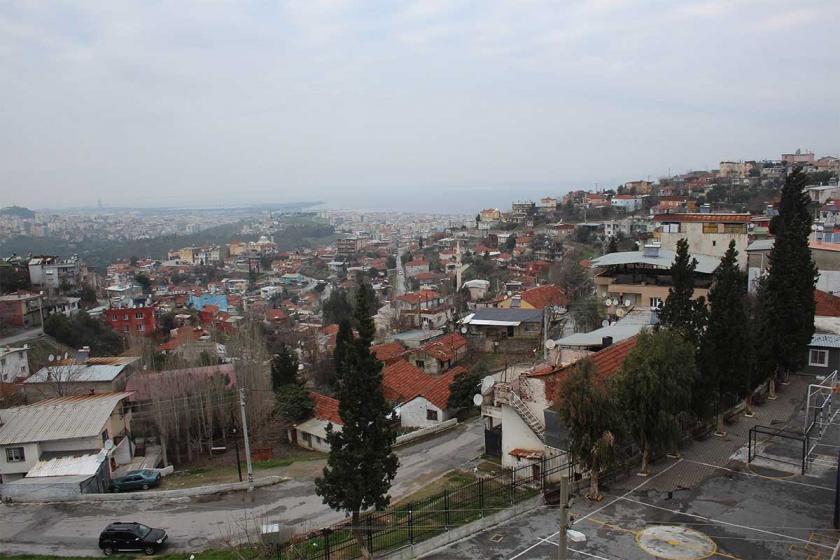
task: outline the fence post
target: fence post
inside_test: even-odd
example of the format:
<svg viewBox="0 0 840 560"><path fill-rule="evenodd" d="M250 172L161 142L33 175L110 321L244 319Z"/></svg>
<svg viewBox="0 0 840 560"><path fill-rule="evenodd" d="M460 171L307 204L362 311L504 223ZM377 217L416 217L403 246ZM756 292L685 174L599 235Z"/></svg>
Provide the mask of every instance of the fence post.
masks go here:
<svg viewBox="0 0 840 560"><path fill-rule="evenodd" d="M443 493L444 503L444 510L445 516L444 523L447 530L448 530L450 523L450 514L449 495L448 490L444 489Z"/></svg>
<svg viewBox="0 0 840 560"><path fill-rule="evenodd" d="M372 555L373 552L373 546L372 523L372 518L373 514L369 514L367 517L367 533L368 549Z"/></svg>
<svg viewBox="0 0 840 560"><path fill-rule="evenodd" d="M330 529L326 528L322 530L324 541L324 560L329 560L330 554L330 546L329 541Z"/></svg>
<svg viewBox="0 0 840 560"><path fill-rule="evenodd" d="M484 501L483 484L483 480L481 477L479 480L479 507L481 514L482 518L484 515Z"/></svg>
<svg viewBox="0 0 840 560"><path fill-rule="evenodd" d="M410 502L408 505L408 528L409 544L414 544L413 511L413 507Z"/></svg>
<svg viewBox="0 0 840 560"><path fill-rule="evenodd" d="M510 506L514 505L515 501L515 469L510 469L510 481L509 485L510 493Z"/></svg>

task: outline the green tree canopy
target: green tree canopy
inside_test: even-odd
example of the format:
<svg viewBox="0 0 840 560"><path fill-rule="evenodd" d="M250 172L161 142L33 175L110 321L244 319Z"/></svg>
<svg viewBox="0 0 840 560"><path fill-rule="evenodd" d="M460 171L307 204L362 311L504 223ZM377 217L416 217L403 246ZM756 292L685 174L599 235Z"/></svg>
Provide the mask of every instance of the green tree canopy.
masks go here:
<svg viewBox="0 0 840 560"><path fill-rule="evenodd" d="M807 177L798 167L786 178L779 206L779 218L776 225L774 246L769 254L767 273L758 290L758 314L759 370L765 378L797 371L805 363L808 345L814 333L815 300L814 293L818 273L810 251L808 239L810 234L812 221L808 206L810 199L804 190L808 183Z"/></svg>
<svg viewBox="0 0 840 560"><path fill-rule="evenodd" d="M615 401L609 397L604 387L597 385L594 378L595 370L593 363L587 358L577 363L572 371L559 386L554 406L569 432L569 451L572 456L590 471L590 488L588 497L595 500L600 499L599 476L601 469L607 467L614 456L613 452L617 435L621 427L621 420L616 408Z"/></svg>
<svg viewBox="0 0 840 560"><path fill-rule="evenodd" d="M695 284L695 269L698 261L690 256L688 240L682 238L677 243L676 257L671 267L671 272L673 285L669 289L669 294L659 315L660 323L664 326L678 331L693 341L698 341L705 323L706 313L705 298L693 299Z"/></svg>
<svg viewBox="0 0 840 560"><path fill-rule="evenodd" d="M289 422L299 422L307 418L313 411L314 405L307 389L302 384L289 384L281 387L276 393L277 411L283 419Z"/></svg>
<svg viewBox="0 0 840 560"><path fill-rule="evenodd" d="M292 350L285 344L281 343L277 353L273 358L271 364L271 375L272 387L276 394L282 387L299 383L298 376L299 362L297 353Z"/></svg>
<svg viewBox="0 0 840 560"><path fill-rule="evenodd" d="M68 317L60 313L54 313L45 318L44 325L44 332L64 344L77 350L86 345L90 347L92 356L116 356L121 354L125 349L123 338L100 320L91 317L84 311L80 311Z"/></svg>
<svg viewBox="0 0 840 560"><path fill-rule="evenodd" d="M338 324L344 319L351 319L353 310L349 300L347 292L342 288L336 288L331 291L329 298L323 303L322 312L325 324Z"/></svg>
<svg viewBox="0 0 840 560"><path fill-rule="evenodd" d="M448 407L454 410L460 410L467 409L474 406L473 399L474 395L480 390L481 380L481 375L477 373L465 373L456 376L450 385L450 393L448 401Z"/></svg>
<svg viewBox="0 0 840 560"><path fill-rule="evenodd" d="M691 389L697 376L695 362L695 347L677 330L661 329L655 332L644 331L638 335L636 346L629 353L622 366L620 373L615 379L615 389L624 418L624 425L630 435L642 451L642 472L646 473L651 452L666 451L677 443L680 435L680 418L691 406Z"/></svg>

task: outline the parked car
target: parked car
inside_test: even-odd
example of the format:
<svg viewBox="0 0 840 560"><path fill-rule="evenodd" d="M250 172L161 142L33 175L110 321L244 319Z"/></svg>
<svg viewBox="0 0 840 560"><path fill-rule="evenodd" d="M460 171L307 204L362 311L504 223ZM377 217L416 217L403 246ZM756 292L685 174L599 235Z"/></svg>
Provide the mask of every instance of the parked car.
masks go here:
<svg viewBox="0 0 840 560"><path fill-rule="evenodd" d="M99 546L105 555L109 556L118 551L141 551L148 555L153 555L163 546L168 537L164 530L152 528L136 522L115 522L108 525L101 533L99 539Z"/></svg>
<svg viewBox="0 0 840 560"><path fill-rule="evenodd" d="M161 476L159 472L151 469L143 469L139 470L129 471L125 476L113 479L111 482L112 491L116 492L136 490L147 490L160 484Z"/></svg>

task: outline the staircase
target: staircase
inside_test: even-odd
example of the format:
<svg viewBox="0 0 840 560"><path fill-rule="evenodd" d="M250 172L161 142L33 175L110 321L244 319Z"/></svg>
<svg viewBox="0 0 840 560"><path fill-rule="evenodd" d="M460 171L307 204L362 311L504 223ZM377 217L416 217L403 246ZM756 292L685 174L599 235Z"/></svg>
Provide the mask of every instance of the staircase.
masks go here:
<svg viewBox="0 0 840 560"><path fill-rule="evenodd" d="M533 413L529 408L522 400L516 392L511 389L508 392L508 399L509 403L516 411L520 417L539 438L542 441L544 441L545 431L545 427L542 421L538 418Z"/></svg>

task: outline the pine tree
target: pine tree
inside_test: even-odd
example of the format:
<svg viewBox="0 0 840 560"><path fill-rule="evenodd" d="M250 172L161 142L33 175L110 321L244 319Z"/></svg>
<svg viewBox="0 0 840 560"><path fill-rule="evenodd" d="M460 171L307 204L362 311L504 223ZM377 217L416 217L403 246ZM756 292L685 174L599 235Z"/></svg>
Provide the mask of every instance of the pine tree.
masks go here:
<svg viewBox="0 0 840 560"><path fill-rule="evenodd" d="M804 190L808 183L807 177L798 167L786 178L779 207L779 218L776 224L774 245L769 255L767 275L761 283L758 292L758 309L759 375L764 378L770 378L772 383L780 375L784 377L804 366L807 354L807 347L813 335L815 307L814 291L818 273L810 251L808 239L812 222L808 207L810 199Z"/></svg>
<svg viewBox="0 0 840 560"><path fill-rule="evenodd" d="M614 456L613 451L616 439L616 432L620 427L620 420L614 402L603 388L596 385L594 378L594 367L591 360L585 359L577 364L572 372L559 386L554 407L559 413L562 421L569 431L569 451L574 458L590 471L590 487L588 498L595 500L600 499L599 474L602 468L607 467Z"/></svg>
<svg viewBox="0 0 840 560"><path fill-rule="evenodd" d="M624 426L642 451L642 473L646 474L651 452L668 450L678 442L680 434L679 418L689 408L691 401L691 390L696 378L695 347L676 330L662 329L655 332L644 331L638 335L636 346L629 352L615 381L615 393L618 397L624 417Z"/></svg>
<svg viewBox="0 0 840 560"><path fill-rule="evenodd" d="M278 354L273 357L271 364L271 374L272 388L276 394L284 386L298 383L298 375L299 363L297 354L293 351L285 344L281 344L279 350Z"/></svg>
<svg viewBox="0 0 840 560"><path fill-rule="evenodd" d="M345 359L345 367L337 381L335 395L339 402L339 414L343 423L341 430L335 430L331 424L326 428L326 440L331 448L322 477L316 480L316 492L330 507L350 513L353 533L364 558L371 558L360 519L360 512L370 508L382 509L390 503L389 489L398 467L398 460L393 451L396 433L387 417L392 412L382 392L381 363L371 353L369 348L374 332L373 322L367 311L367 298L364 290L358 290L354 316L359 324L359 337L352 341Z"/></svg>
<svg viewBox="0 0 840 560"><path fill-rule="evenodd" d="M700 344L697 366L701 373L694 390L695 408L702 418L717 413L717 432L723 433L723 394L741 393L748 386L752 364L750 348L749 315L746 290L747 282L745 275L739 268L737 261L738 253L732 240L714 275L712 287L709 292L710 309L707 327Z"/></svg>
<svg viewBox="0 0 840 560"><path fill-rule="evenodd" d="M690 256L688 241L683 238L678 241L675 259L671 266L672 286L659 316L660 323L670 329L677 330L692 341L697 341L704 326L706 315L705 298L693 299L695 283L695 271L698 261Z"/></svg>
<svg viewBox="0 0 840 560"><path fill-rule="evenodd" d="M353 313L353 317L357 327L358 335L357 341L363 344L365 348L369 347L373 340L375 333L375 326L370 312L371 306L371 299L373 296L373 291L369 285L362 284L356 291L356 299Z"/></svg>

